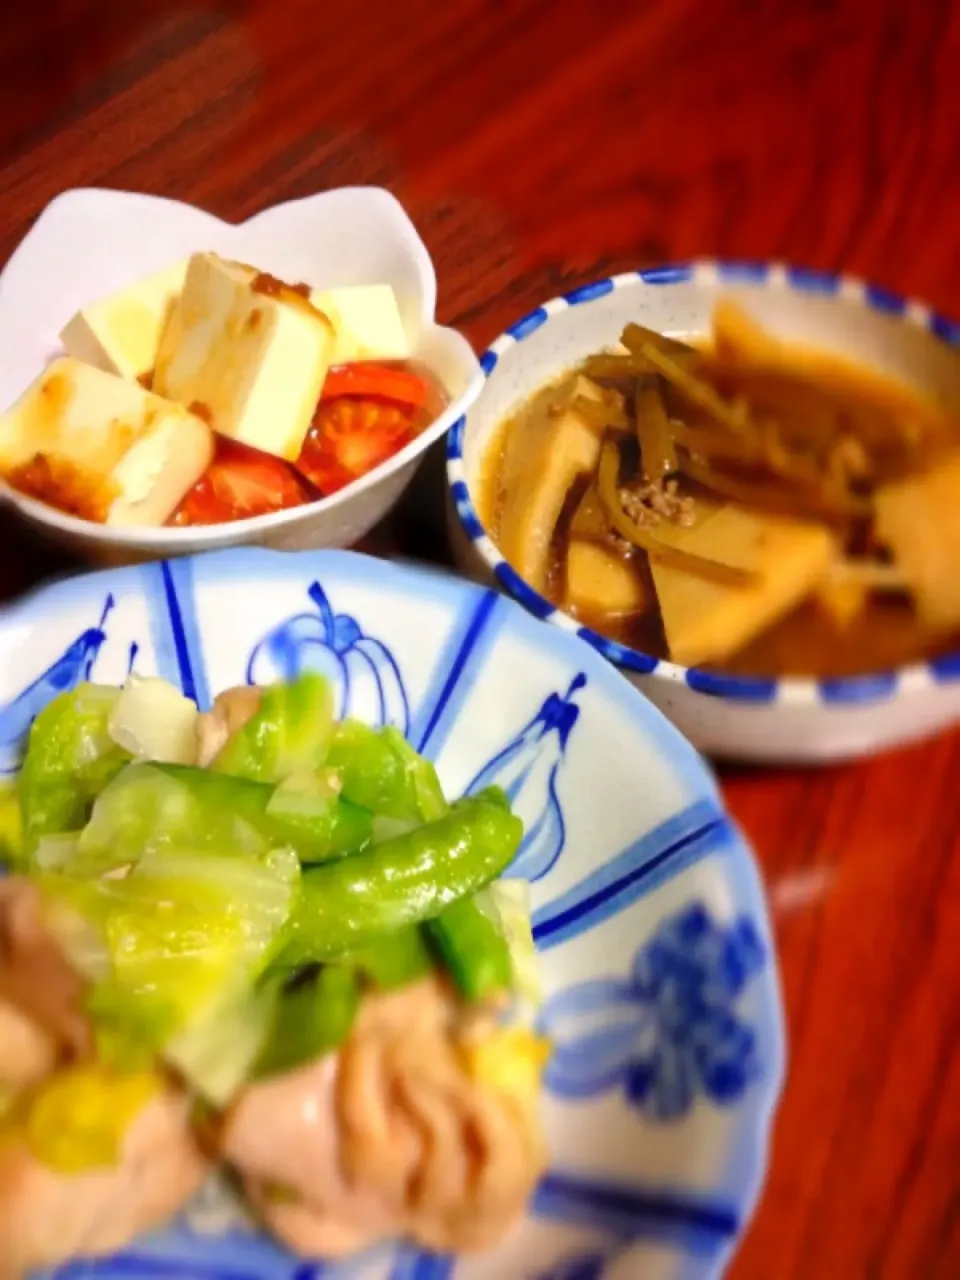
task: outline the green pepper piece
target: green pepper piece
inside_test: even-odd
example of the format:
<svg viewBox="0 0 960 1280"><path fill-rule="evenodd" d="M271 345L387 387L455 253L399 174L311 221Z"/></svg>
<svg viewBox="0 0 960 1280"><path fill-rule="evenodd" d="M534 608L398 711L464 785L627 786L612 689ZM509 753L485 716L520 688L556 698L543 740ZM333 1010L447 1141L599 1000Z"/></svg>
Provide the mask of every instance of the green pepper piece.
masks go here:
<svg viewBox="0 0 960 1280"><path fill-rule="evenodd" d="M37 716L29 732L27 749L19 777L24 846L30 854L43 836L79 830L87 820L92 802L131 758L131 754L116 744L109 734L108 719L122 692L117 688L84 683L71 692L58 695Z"/></svg>
<svg viewBox="0 0 960 1280"><path fill-rule="evenodd" d="M334 795L313 797L308 793L289 793L290 804L276 803L280 792L270 785L191 766L163 764L153 766L185 787L198 803L213 810L232 813L246 822L273 845L292 847L302 862L308 864L336 858L361 849L371 841L373 819L370 812Z"/></svg>
<svg viewBox="0 0 960 1280"><path fill-rule="evenodd" d="M279 995L272 1027L255 1068L255 1075L260 1078L291 1070L339 1047L349 1034L359 1006L360 986L357 972L346 966L325 966L316 974L305 975Z"/></svg>
<svg viewBox="0 0 960 1280"><path fill-rule="evenodd" d="M290 682L266 687L262 691L259 710L232 735L217 756L211 767L216 772L264 782L280 783L295 775L311 773L323 765L329 748L333 727L333 696L328 680L315 673L307 672Z"/></svg>
<svg viewBox="0 0 960 1280"><path fill-rule="evenodd" d="M498 992L510 991L513 986L513 968L510 950L499 920L496 904L486 891L471 897L460 899L444 909L436 918L428 922L425 927L458 988L466 999L476 1002L483 1001Z"/></svg>
<svg viewBox="0 0 960 1280"><path fill-rule="evenodd" d="M388 726L381 733L404 765L413 789L414 797L420 819L425 822L432 822L447 813L450 807L446 799L434 765L417 753L396 727Z"/></svg>
<svg viewBox="0 0 960 1280"><path fill-rule="evenodd" d="M419 926L410 925L377 939L343 957L338 963L350 965L380 989L386 991L395 990L424 978L430 974L435 966L428 942Z"/></svg>
<svg viewBox="0 0 960 1280"><path fill-rule="evenodd" d="M403 926L422 922L435 916L455 900L475 892L497 877L515 856L523 835L523 824L518 817L485 800L475 798L463 803L440 819L346 859L307 870L302 877L300 898L287 925L289 941L281 960L292 966L342 955Z"/></svg>
<svg viewBox="0 0 960 1280"><path fill-rule="evenodd" d="M475 801L481 801L507 812L511 811L510 801L505 789L495 784L491 784L474 794L462 798L455 803L454 808L470 807Z"/></svg>
<svg viewBox="0 0 960 1280"><path fill-rule="evenodd" d="M415 785L406 758L400 755L387 734L356 721L348 720L336 726L326 763L341 779L341 797L378 815L399 819L421 819Z"/></svg>

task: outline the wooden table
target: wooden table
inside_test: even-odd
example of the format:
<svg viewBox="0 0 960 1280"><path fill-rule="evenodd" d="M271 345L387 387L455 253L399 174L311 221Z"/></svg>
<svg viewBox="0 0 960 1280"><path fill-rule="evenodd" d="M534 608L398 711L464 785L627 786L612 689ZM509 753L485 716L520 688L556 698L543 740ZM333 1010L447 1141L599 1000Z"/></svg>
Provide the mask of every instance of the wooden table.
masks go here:
<svg viewBox="0 0 960 1280"><path fill-rule="evenodd" d="M697 254L786 259L829 270L842 267L960 315L960 7L947 0L548 0L367 0L275 0L219 8L111 0L13 0L0 23L0 253L5 257L45 202L63 187L98 183L178 196L236 220L279 200L354 181L387 184L405 201L431 249L440 277L440 314L482 346L512 318L561 289L615 269ZM790 1076L775 1131L770 1174L758 1214L731 1274L738 1280L958 1280L960 1270L960 735L876 760L824 771L725 772L725 796L758 850L775 918L789 1018ZM25 543L19 529L4 524L0 584L7 596L63 566ZM442 555L430 516L412 502L377 544Z"/></svg>

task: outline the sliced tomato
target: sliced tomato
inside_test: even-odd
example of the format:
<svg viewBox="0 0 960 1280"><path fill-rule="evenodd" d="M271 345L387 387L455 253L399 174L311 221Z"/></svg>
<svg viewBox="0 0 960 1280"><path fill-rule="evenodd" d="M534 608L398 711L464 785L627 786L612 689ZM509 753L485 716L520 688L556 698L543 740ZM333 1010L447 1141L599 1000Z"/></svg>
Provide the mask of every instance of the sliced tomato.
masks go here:
<svg viewBox="0 0 960 1280"><path fill-rule="evenodd" d="M216 456L203 476L184 498L169 523L179 526L226 523L300 505L315 496L294 469L281 459L221 438L218 442Z"/></svg>
<svg viewBox="0 0 960 1280"><path fill-rule="evenodd" d="M419 409L426 403L430 390L426 380L406 370L364 361L331 368L327 374L322 391L322 400L332 400L342 396L377 397Z"/></svg>
<svg viewBox="0 0 960 1280"><path fill-rule="evenodd" d="M375 399L350 397L321 401L296 466L323 494L333 493L369 472L400 450L413 436L412 411L395 404Z"/></svg>

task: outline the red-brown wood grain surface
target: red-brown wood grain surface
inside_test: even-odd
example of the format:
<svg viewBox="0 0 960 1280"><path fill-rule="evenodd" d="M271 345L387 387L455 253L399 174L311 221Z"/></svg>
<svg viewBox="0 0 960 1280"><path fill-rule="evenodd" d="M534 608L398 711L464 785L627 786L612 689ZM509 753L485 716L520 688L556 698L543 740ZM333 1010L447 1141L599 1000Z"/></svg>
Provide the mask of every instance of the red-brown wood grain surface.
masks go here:
<svg viewBox="0 0 960 1280"><path fill-rule="evenodd" d="M0 255L4 260L46 201L66 186L111 185L176 196L236 220L279 200L350 182L387 184L405 201L435 257L442 315L482 346L512 318L564 286L622 267L701 254L785 259L820 268L845 268L960 315L960 5L944 0L552 0L270 0L183 6L151 0L9 0L0 19ZM960 736L955 733L872 762L819 771L724 771L724 794L757 849L775 921L788 1015L790 1075L774 1132L770 1172L757 1215L731 1273L735 1280L945 1280L960 1278ZM0 589L6 598L66 566L7 520L1 522ZM371 546L443 557L425 486Z"/></svg>

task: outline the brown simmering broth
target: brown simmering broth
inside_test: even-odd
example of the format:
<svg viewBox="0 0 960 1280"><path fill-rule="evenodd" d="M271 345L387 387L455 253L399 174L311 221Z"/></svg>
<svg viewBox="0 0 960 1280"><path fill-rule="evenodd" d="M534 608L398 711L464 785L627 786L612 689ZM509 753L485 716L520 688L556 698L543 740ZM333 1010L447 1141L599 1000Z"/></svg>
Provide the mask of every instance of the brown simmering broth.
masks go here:
<svg viewBox="0 0 960 1280"><path fill-rule="evenodd" d="M640 534L658 538L668 529L675 544L719 556L724 572L739 572L738 520L759 521L754 551L761 563L768 549L772 558L746 594L778 597L762 606L763 626L733 613L727 597L742 589L736 582L710 583L711 564L704 565L703 604L693 594L692 575L658 561L658 553L626 542L614 528L584 522L585 494L599 485L587 431L565 432L571 404L584 405L570 390L578 376L608 367L594 356L535 395L500 426L483 459L478 495L479 515L509 562L553 603L604 635L657 657L748 675L836 677L869 673L924 660L960 646L960 619L931 623L917 603L908 575L926 572L907 544L902 561L878 540L877 509L883 510L884 495L905 478L923 477L959 444L951 415L910 388L826 354L761 349L755 332L748 334L760 354L752 363L739 348L732 359L722 340L701 351L665 341L663 354L682 359L723 398L716 412L731 415L727 433L670 383L658 382L664 405L680 452L674 481L660 482L652 503L659 508L668 489L676 495ZM686 469L703 479L697 456L684 453L685 442L704 440L720 451L719 483L732 476L756 481L760 472L726 461L725 447L742 448L736 415L743 404L759 434L770 416L774 465L779 466L786 443L788 470L812 465L825 494L843 491L855 514L825 517L792 511L794 492L807 499L815 489L783 485L785 510L769 510L776 520L799 521L789 529L812 567L817 537L835 540L827 558L864 574L869 586L855 589L858 605L835 610L829 602L835 578L795 569L803 558L788 538L780 555L770 543L760 505L728 498L693 481ZM659 448L635 421L625 426L615 409L590 424L619 449L619 494L628 508L646 514L643 461L635 436ZM694 658L672 653L658 593L669 601L677 636L688 620L696 633L701 615L716 614L716 627L697 641L708 651ZM556 467L562 449L570 464L556 485L566 484L562 505L541 502L544 476ZM628 379L595 376L597 387L620 394L629 415L637 387ZM709 510L716 539L681 530L682 523L697 524L682 503ZM571 596L573 549L582 561L588 591ZM722 633L728 613L731 628L744 639L730 646ZM930 504L917 499L917 522ZM543 506L541 523L528 513ZM781 564L788 587L777 583ZM603 596L608 576L613 596ZM543 557L529 549L542 543Z"/></svg>

